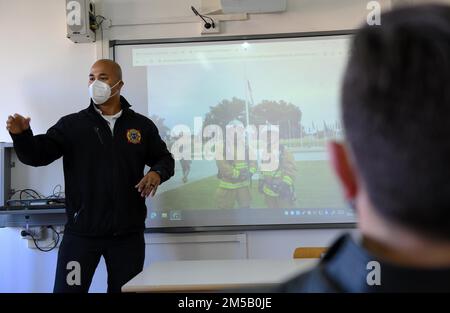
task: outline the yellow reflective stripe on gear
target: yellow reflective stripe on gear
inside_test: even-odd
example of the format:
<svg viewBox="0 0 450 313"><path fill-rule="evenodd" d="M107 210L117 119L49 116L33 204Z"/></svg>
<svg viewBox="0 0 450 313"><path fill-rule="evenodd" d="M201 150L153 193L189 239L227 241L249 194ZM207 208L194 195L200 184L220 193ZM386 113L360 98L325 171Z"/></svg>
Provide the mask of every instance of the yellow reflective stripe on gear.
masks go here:
<svg viewBox="0 0 450 313"><path fill-rule="evenodd" d="M239 177L240 173L240 170L235 168L233 168L233 171L232 176L235 178Z"/></svg>
<svg viewBox="0 0 450 313"><path fill-rule="evenodd" d="M248 168L248 164L244 162L239 162L234 164L234 168L239 169L241 169Z"/></svg>
<svg viewBox="0 0 450 313"><path fill-rule="evenodd" d="M264 185L263 192L267 195L272 197L276 197L280 195L279 194L274 192L275 191L272 191L269 187L265 186Z"/></svg>
<svg viewBox="0 0 450 313"><path fill-rule="evenodd" d="M257 169L254 167L250 167L249 171L253 174L256 173Z"/></svg>
<svg viewBox="0 0 450 313"><path fill-rule="evenodd" d="M219 187L225 189L236 189L246 187L250 186L249 185L249 181L245 181L236 183L228 182L221 180L219 184Z"/></svg>
<svg viewBox="0 0 450 313"><path fill-rule="evenodd" d="M289 185L292 185L293 183L293 179L289 176L285 175L287 176L283 176L283 181Z"/></svg>
<svg viewBox="0 0 450 313"><path fill-rule="evenodd" d="M263 172L261 173L265 176L274 177L280 177L282 176L280 172L276 171L272 171L270 172Z"/></svg>

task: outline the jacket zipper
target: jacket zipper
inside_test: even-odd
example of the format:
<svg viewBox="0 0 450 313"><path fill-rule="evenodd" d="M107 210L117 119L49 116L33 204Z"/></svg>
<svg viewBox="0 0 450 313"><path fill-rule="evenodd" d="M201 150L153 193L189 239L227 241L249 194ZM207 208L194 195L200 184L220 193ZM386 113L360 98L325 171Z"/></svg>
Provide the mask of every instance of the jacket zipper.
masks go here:
<svg viewBox="0 0 450 313"><path fill-rule="evenodd" d="M124 113L122 113L122 115L116 120L115 125L112 131L111 130L112 138L112 159L113 165L116 161L116 153L115 148L116 150L117 145L115 141L115 134L118 130L118 126L120 126L124 117ZM113 209L114 207L113 214L113 228L117 227L118 221L117 223L118 217L118 213L116 208L114 208L116 201L116 189L117 189L114 182L113 183ZM112 170L113 180L114 180L116 174L115 167L116 166L112 166ZM117 236L118 234L119 233L115 232L114 231L113 236Z"/></svg>
<svg viewBox="0 0 450 313"><path fill-rule="evenodd" d="M121 124L118 122L124 118L124 114L125 112L122 113L122 114L116 121L114 129L111 132L111 136L112 142L111 147L112 151L112 159L113 165L111 170L113 179L115 178L115 171L114 167L115 159L115 145L116 147L114 132L115 134L118 125ZM104 145L104 142L100 133L99 128L100 127L95 126L94 129L102 145ZM117 211L113 209L113 229L117 224ZM116 188L114 188L114 181L113 183L113 206L114 208L115 198L115 194ZM113 233L113 236L117 236L119 234L117 233ZM98 118L102 119L100 116ZM77 213L79 214L81 211Z"/></svg>
<svg viewBox="0 0 450 313"><path fill-rule="evenodd" d="M94 129L102 145L104 144L104 143L99 131L99 127L94 127Z"/></svg>
<svg viewBox="0 0 450 313"><path fill-rule="evenodd" d="M75 213L73 218L74 220L74 224L76 224L79 216L83 209L81 209L76 212Z"/></svg>

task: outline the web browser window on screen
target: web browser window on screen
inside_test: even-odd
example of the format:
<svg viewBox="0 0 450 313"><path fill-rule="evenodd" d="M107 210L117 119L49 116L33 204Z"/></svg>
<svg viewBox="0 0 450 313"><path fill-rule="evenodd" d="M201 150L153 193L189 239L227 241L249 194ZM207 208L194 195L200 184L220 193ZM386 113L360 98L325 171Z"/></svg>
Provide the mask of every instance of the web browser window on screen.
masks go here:
<svg viewBox="0 0 450 313"><path fill-rule="evenodd" d="M344 201L335 177L328 163L326 142L341 139L343 134L339 108L340 83L348 55L349 35L312 37L157 44L127 45L115 47L116 60L122 65L126 83L123 94L139 105L136 110L152 119L176 160L175 177L161 186L156 197L148 200L148 227L180 227L351 223L355 221L354 214Z"/></svg>

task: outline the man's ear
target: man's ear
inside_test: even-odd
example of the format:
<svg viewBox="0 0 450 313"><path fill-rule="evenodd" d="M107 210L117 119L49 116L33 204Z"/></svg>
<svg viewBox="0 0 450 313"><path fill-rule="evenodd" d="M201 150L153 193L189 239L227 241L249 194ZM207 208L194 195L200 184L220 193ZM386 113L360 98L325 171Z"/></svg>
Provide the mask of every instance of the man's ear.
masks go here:
<svg viewBox="0 0 450 313"><path fill-rule="evenodd" d="M349 157L348 152L344 144L333 141L328 143L328 152L330 159L332 167L340 182L344 192L345 198L348 200L352 200L355 198L358 191L358 185L356 177L356 173L354 168Z"/></svg>

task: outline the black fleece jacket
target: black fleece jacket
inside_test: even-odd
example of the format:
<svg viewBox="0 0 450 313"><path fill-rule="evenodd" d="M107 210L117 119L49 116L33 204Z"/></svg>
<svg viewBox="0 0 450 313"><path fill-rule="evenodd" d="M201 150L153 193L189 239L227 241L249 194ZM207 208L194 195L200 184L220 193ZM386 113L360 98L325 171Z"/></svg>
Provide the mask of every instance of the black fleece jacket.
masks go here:
<svg viewBox="0 0 450 313"><path fill-rule="evenodd" d="M162 183L174 175L174 159L159 135L157 127L150 119L133 111L125 98L121 97L122 114L116 121L113 134L106 122L95 109L92 100L89 107L79 112L62 117L46 134L34 136L30 129L18 135L11 134L19 161L32 166L44 166L63 156L65 184L67 223L64 231L79 235L94 236L117 235L144 230L146 213L145 199L141 197L135 186L143 177L145 164L160 174Z"/></svg>

